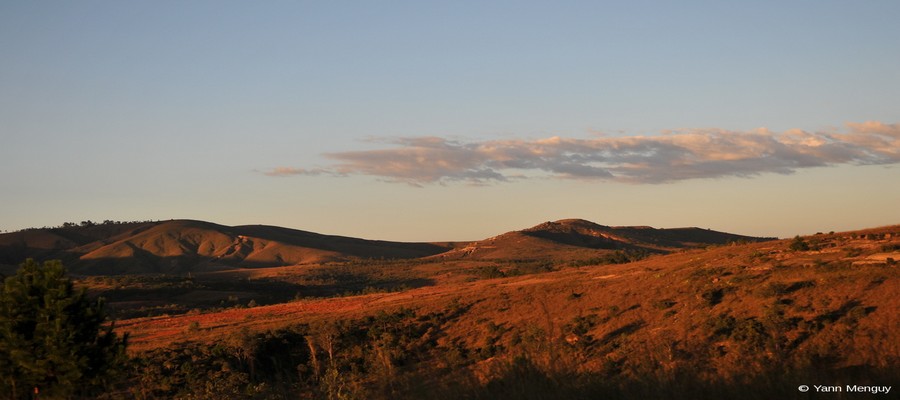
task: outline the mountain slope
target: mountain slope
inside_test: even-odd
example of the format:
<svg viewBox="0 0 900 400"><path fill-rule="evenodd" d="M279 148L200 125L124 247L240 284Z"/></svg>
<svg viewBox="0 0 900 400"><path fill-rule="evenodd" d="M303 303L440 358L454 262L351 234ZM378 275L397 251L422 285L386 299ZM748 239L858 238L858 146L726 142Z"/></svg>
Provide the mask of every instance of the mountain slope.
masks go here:
<svg viewBox="0 0 900 400"><path fill-rule="evenodd" d="M84 226L74 226L55 228L29 229L10 233L0 234L0 266L5 265L12 267L22 262L27 258L44 259L61 259L65 261L73 261L78 258L68 252L78 247L93 244L99 245L113 241L118 237L128 237L159 224L154 222L136 222L134 223L112 223Z"/></svg>
<svg viewBox="0 0 900 400"><path fill-rule="evenodd" d="M123 320L115 326L133 339L132 351L141 352L162 347L178 349L187 342L236 354L243 350L235 339L250 332L282 342L294 337L293 348L312 349L316 354L302 354L289 365L306 365L312 372L321 370L318 360L328 357L345 370L378 371L377 366L395 368L392 374L367 373L350 377L365 390L383 382L399 385L401 392L388 398L420 398L423 392L434 398L660 398L799 399L797 386L814 382L869 385L892 385L900 376L900 323L896 317L900 307L900 268L900 225L854 232L808 236L797 241L785 240L688 250L626 264L584 266L525 276L457 281L398 292L309 299L253 308L234 308L206 313ZM360 349L387 349L407 358L369 360L358 356ZM464 396L450 389L472 384L481 396ZM427 391L417 392L396 382L420 382ZM463 274L468 262L434 262L435 267L456 264ZM388 342L382 333L389 329L405 338Z"/></svg>
<svg viewBox="0 0 900 400"><path fill-rule="evenodd" d="M601 225L581 219L567 219L551 222L546 222L524 230L510 232L464 246L436 256L442 259L544 259L570 260L589 258L618 250L645 253L666 253L677 250L738 242L757 242L771 239L744 236L697 228L658 229L649 227L613 227Z"/></svg>
<svg viewBox="0 0 900 400"><path fill-rule="evenodd" d="M64 260L71 271L89 274L162 273L196 271L240 266L251 267L308 264L369 258L412 258L432 255L448 250L446 246L424 243L406 243L368 240L338 236L334 236L270 226L254 225L230 227L202 221L184 220L139 224L101 231L98 227L73 227L33 230L0 235L0 264L15 265L27 258L59 258Z"/></svg>
<svg viewBox="0 0 900 400"><path fill-rule="evenodd" d="M579 219L571 219L545 223L523 230L510 232L481 241L469 243L404 243L335 236L266 225L226 226L202 221L188 220L119 224L109 224L30 230L0 235L0 264L6 264L8 271L28 257L42 259L60 258L72 272L87 274L165 273L198 272L240 267L264 267L337 262L372 258L401 259L436 257L445 260L463 259L478 260L515 260L552 259L561 261L588 260L618 251L628 251L641 254L664 253L687 248L742 241L751 242L764 239L730 234L696 228L656 229L648 227L610 227Z"/></svg>

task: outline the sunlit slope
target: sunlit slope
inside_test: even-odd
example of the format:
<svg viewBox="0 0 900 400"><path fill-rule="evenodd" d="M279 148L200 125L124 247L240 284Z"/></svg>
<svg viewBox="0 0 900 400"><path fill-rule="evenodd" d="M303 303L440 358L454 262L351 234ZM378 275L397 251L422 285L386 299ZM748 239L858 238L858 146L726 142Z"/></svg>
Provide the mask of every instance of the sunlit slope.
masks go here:
<svg viewBox="0 0 900 400"><path fill-rule="evenodd" d="M335 236L265 225L227 226L208 222L189 220L135 223L109 223L28 230L0 235L0 264L10 271L27 258L46 259L56 258L64 260L70 271L82 274L102 275L107 274L172 273L200 272L240 267L265 267L323 263L365 259L405 259L431 257L442 260L590 260L617 251L643 255L738 241L756 241L761 239L695 228L657 229L646 227L609 227L578 219L544 223L528 229L510 232L481 241L468 243L406 243Z"/></svg>
<svg viewBox="0 0 900 400"><path fill-rule="evenodd" d="M601 225L581 219L567 219L553 222L546 222L524 230L508 232L491 238L461 246L449 252L434 257L441 259L536 259L583 260L617 251L648 254L665 253L677 250L738 242L755 242L769 239L738 235L697 228L658 229L650 227L614 227Z"/></svg>
<svg viewBox="0 0 900 400"><path fill-rule="evenodd" d="M589 266L511 278L467 280L391 293L292 302L270 306L175 317L123 320L116 326L131 333L135 352L184 340L207 341L227 337L246 328L255 331L278 329L300 323L348 319L407 306L422 314L455 308L454 317L441 324L439 346L464 350L472 363L471 368L489 368L490 359L530 352L532 357L571 363L578 368L595 371L639 369L643 365L693 369L706 374L723 377L780 362L798 365L823 362L828 368L887 367L900 363L900 298L895 294L900 293L900 225L863 231L809 236L799 242L788 240L718 246L655 256L629 264ZM186 328L194 321L203 328L197 332ZM466 274L465 268L453 273Z"/></svg>
<svg viewBox="0 0 900 400"><path fill-rule="evenodd" d="M320 234L277 227L256 225L230 227L207 222L188 220L169 221L123 226L118 229L106 229L104 234L85 227L76 227L32 230L0 235L0 256L5 264L14 265L27 258L61 258L72 272L88 274L165 273L176 273L235 267L253 267L307 264L370 258L412 258L432 255L448 250L444 245L378 241Z"/></svg>

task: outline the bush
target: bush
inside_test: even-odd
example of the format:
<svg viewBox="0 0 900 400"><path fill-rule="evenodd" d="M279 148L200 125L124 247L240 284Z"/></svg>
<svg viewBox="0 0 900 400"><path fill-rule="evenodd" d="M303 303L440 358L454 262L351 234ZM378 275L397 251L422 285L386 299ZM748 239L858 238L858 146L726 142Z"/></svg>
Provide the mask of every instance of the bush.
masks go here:
<svg viewBox="0 0 900 400"><path fill-rule="evenodd" d="M658 300L653 302L654 309L655 308L662 310L669 309L677 304L677 302L672 299L661 299L663 300Z"/></svg>
<svg viewBox="0 0 900 400"><path fill-rule="evenodd" d="M881 251L884 252L891 252L900 250L900 244L887 244L881 246Z"/></svg>
<svg viewBox="0 0 900 400"><path fill-rule="evenodd" d="M712 288L714 289L709 289L703 292L700 296L708 306L714 306L722 302L725 294L725 290L721 288Z"/></svg>
<svg viewBox="0 0 900 400"><path fill-rule="evenodd" d="M850 247L846 249L847 255L847 257L855 257L860 256L863 252L864 251L860 248L854 247Z"/></svg>
<svg viewBox="0 0 900 400"><path fill-rule="evenodd" d="M811 246L798 235L792 241L789 248L794 251L809 251Z"/></svg>

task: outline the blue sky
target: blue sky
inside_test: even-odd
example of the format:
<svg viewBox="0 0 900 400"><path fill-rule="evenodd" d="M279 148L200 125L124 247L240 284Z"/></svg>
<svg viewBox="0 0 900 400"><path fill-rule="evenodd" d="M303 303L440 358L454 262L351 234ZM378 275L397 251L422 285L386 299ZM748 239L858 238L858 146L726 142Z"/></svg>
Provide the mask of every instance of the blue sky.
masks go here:
<svg viewBox="0 0 900 400"><path fill-rule="evenodd" d="M698 226L747 234L783 236L900 223L900 145L900 28L895 22L900 6L896 1L698 2L315 2L1 2L0 11L0 231L83 220L196 218L227 224L273 224L326 233L396 240L473 240L555 219L578 217L609 225Z"/></svg>

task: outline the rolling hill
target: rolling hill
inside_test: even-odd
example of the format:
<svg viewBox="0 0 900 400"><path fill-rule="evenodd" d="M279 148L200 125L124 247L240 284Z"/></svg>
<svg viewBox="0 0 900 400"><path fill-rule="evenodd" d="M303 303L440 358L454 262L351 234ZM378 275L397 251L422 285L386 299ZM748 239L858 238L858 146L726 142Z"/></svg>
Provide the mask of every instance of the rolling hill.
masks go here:
<svg viewBox="0 0 900 400"><path fill-rule="evenodd" d="M697 228L658 229L644 226L618 227L605 226L581 219L565 219L552 222L546 222L523 230L508 232L491 238L461 246L433 257L443 259L475 259L482 260L499 259L543 259L566 260L588 260L615 251L628 251L646 254L662 254L678 250L730 243L763 241L772 239L738 235Z"/></svg>
<svg viewBox="0 0 900 400"><path fill-rule="evenodd" d="M119 332L128 333L135 365L125 397L166 398L194 395L201 389L209 399L253 395L263 398L458 398L658 398L807 399L795 389L803 383L889 385L900 382L900 296L900 225L779 240L749 237L696 228L611 227L575 219L547 222L472 243L400 243L331 236L271 226L228 226L189 220L32 230L0 235L0 255L5 260L26 255L62 258L81 276L76 284L109 301ZM612 261L602 255L634 253L650 256ZM537 260L541 269L517 268Z"/></svg>
<svg viewBox="0 0 900 400"><path fill-rule="evenodd" d="M304 299L257 307L235 307L175 316L159 316L118 321L118 330L131 333L133 351L150 362L181 358L212 369L225 362L239 378L266 369L270 375L255 381L290 385L298 393L316 393L323 398L337 386L359 398L655 398L808 399L796 387L803 384L895 385L900 377L900 325L898 321L900 281L900 225L860 231L823 234L794 239L706 247L660 255L629 263L562 267L550 272L494 278L479 277L470 266L489 261L443 260L433 257L416 264L383 264L406 274L426 274L436 279L432 284L401 290ZM580 221L577 227L545 223L528 232L570 233L586 228ZM334 386L323 378L329 367L341 372ZM295 379L276 374L300 370L306 374ZM147 375L165 377L179 373L162 369ZM249 353L261 358L255 366L244 355ZM690 230L693 240L706 233ZM520 231L510 238L532 237ZM188 375L179 379L210 379ZM626 228L627 233L647 228Z"/></svg>
<svg viewBox="0 0 900 400"><path fill-rule="evenodd" d="M521 260L526 259L587 260L617 250L640 251L646 253L665 253L680 249L742 241L751 242L765 239L737 235L695 228L657 229L646 227L609 227L578 219L544 223L528 229L510 232L485 240L468 243L408 243L362 239L321 234L273 226L258 225L226 226L208 222L189 220L81 226L27 230L0 235L0 264L7 264L7 270L28 258L42 259L61 258L72 272L92 275L201 272L237 268L306 265L369 259L411 259L434 257L446 260L463 259L481 260L494 259Z"/></svg>
<svg viewBox="0 0 900 400"><path fill-rule="evenodd" d="M174 220L158 222L28 230L0 235L0 264L15 265L27 258L45 259L54 258L62 259L73 272L96 275L148 273L173 273L198 272L236 267L260 267L310 264L371 258L416 258L440 253L449 250L446 244L407 243L361 239L328 235L265 225L227 226L195 220Z"/></svg>

